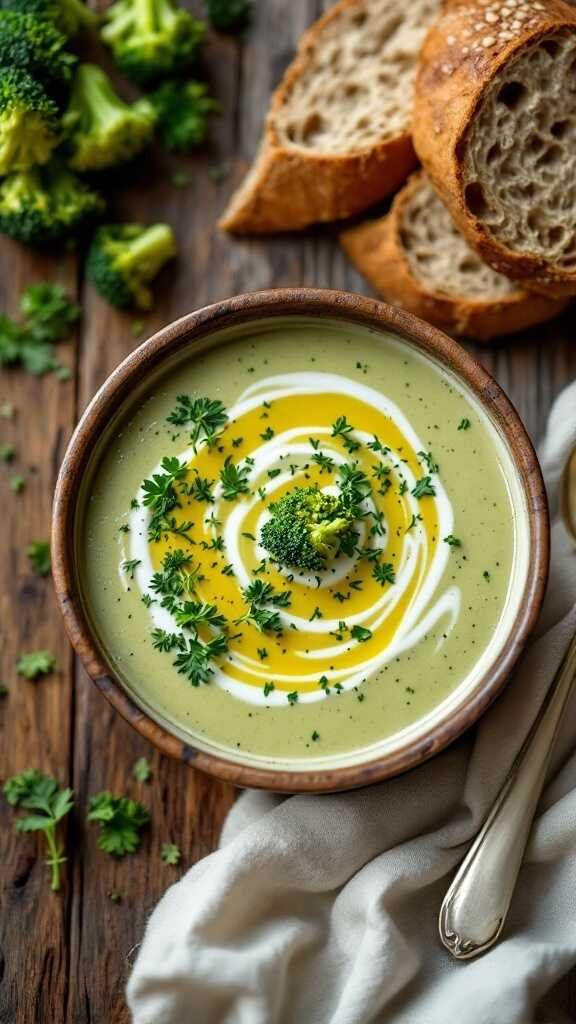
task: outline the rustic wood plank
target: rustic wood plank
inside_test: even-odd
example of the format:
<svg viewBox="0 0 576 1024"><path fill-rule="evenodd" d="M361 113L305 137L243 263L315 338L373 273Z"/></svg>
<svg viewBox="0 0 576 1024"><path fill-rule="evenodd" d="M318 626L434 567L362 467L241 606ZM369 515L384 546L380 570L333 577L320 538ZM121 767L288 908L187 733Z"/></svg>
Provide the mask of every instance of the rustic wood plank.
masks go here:
<svg viewBox="0 0 576 1024"><path fill-rule="evenodd" d="M10 690L0 709L0 779L34 766L57 777L64 784L68 783L72 714L72 658L49 581L32 574L25 551L32 540L48 540L50 529L51 500L58 467L73 426L75 411L75 381L61 382L53 375L32 378L19 371L0 371L0 406L13 405L14 419L0 418L0 443L13 443L17 453L13 463L0 465L0 488L3 498L3 523L0 532L0 679ZM66 870L64 893L51 894L42 844L36 834L16 834L13 811L2 801L0 820L2 835L2 864L0 964L0 1022L60 1020L68 983L67 921L71 902L71 889ZM0 309L12 315L17 314L21 290L36 280L60 281L74 296L76 273L72 256L34 256L4 239L0 248ZM15 665L20 654L45 647L55 654L58 671L35 683L17 677ZM74 368L76 356L73 341L60 347L61 361ZM24 475L27 484L21 494L13 494L8 487L12 474Z"/></svg>

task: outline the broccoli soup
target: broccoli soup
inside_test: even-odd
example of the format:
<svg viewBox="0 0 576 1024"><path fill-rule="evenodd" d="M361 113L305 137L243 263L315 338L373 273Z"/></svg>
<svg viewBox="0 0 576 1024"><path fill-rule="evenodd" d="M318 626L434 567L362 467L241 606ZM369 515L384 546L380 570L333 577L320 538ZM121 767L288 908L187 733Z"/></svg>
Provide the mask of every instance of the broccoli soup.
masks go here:
<svg viewBox="0 0 576 1024"><path fill-rule="evenodd" d="M517 611L518 594L526 577L526 511L507 448L475 398L444 369L407 342L362 327L293 318L220 334L216 346L195 348L155 379L102 443L102 452L83 496L79 551L84 605L106 657L137 703L192 744L256 763L291 764L359 756L416 727L471 689L498 652L500 639Z"/></svg>

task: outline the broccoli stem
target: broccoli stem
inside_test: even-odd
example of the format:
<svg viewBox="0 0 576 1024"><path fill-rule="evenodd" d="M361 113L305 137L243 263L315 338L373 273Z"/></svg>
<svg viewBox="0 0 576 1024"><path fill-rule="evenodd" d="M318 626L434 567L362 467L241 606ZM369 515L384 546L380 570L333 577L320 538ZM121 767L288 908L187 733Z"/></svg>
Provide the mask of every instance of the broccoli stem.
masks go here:
<svg viewBox="0 0 576 1024"><path fill-rule="evenodd" d="M150 276L154 276L155 268L161 265L174 254L174 242L172 232L168 226L160 224L149 228L133 240L121 243L123 251L119 258L119 262L124 269L129 269L134 266L139 267L145 266Z"/></svg>
<svg viewBox="0 0 576 1024"><path fill-rule="evenodd" d="M82 64L77 71L72 102L72 108L78 106L81 113L83 108L89 115L93 126L96 131L106 129L114 119L125 117L126 106L114 91L106 74L97 66L89 64Z"/></svg>

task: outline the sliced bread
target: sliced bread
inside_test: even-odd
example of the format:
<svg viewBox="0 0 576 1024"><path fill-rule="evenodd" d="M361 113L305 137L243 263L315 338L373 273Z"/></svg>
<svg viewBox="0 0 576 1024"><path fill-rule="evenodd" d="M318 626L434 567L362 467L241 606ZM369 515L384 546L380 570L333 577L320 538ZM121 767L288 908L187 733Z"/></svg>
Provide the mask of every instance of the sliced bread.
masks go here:
<svg viewBox="0 0 576 1024"><path fill-rule="evenodd" d="M536 290L557 295L576 293L576 10L560 0L448 0L423 46L416 85L413 127L415 148L431 179L468 241L492 267Z"/></svg>
<svg viewBox="0 0 576 1024"><path fill-rule="evenodd" d="M260 151L244 183L234 195L220 222L224 229L240 233L269 233L302 228L312 223L343 218L361 211L395 191L417 165L409 131L416 59L427 30L437 13L441 0L341 0L302 37L296 57L273 96Z"/></svg>
<svg viewBox="0 0 576 1024"><path fill-rule="evenodd" d="M469 246L434 190L424 172L414 175L396 197L389 215L344 232L341 237L343 247L357 268L386 300L417 315L450 334L485 341L544 322L561 311L568 301L527 292L484 263Z"/></svg>

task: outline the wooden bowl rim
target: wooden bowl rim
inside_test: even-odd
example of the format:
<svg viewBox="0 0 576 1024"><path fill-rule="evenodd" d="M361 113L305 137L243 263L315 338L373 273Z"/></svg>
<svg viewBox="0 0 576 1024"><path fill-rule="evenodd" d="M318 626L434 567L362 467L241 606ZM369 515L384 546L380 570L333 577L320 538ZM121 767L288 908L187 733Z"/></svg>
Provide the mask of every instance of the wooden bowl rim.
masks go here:
<svg viewBox="0 0 576 1024"><path fill-rule="evenodd" d="M298 288L251 292L211 304L166 326L134 350L108 377L81 417L64 456L55 490L52 527L53 584L69 638L93 682L122 716L164 754L184 760L212 776L240 787L259 788L280 792L336 792L375 783L413 768L440 751L475 723L502 690L540 613L547 582L550 553L550 535L547 496L536 453L516 410L495 379L454 340L413 315L378 301L342 291ZM85 616L76 582L74 547L75 513L79 486L96 440L134 388L150 371L194 341L226 328L265 318L305 316L344 321L396 333L439 360L471 389L491 420L499 427L518 471L527 504L531 551L530 567L519 608L505 645L466 703L419 737L409 741L399 750L357 764L328 769L282 770L238 764L220 754L198 750L155 721L129 696L99 648Z"/></svg>

